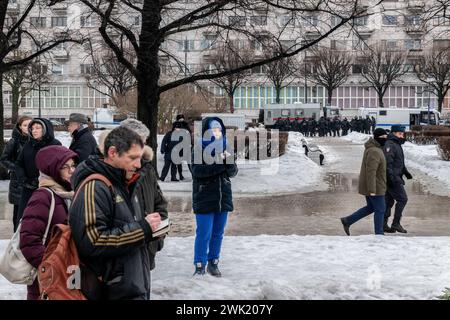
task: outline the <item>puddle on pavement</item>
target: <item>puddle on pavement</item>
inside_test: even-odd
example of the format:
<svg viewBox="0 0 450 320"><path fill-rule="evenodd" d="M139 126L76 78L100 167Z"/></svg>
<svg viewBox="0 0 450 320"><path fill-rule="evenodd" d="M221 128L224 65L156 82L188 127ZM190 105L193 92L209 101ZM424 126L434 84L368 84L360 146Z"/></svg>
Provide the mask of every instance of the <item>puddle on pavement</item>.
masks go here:
<svg viewBox="0 0 450 320"><path fill-rule="evenodd" d="M331 172L326 174L325 180L328 184L328 191L333 192L358 192L359 174L349 174L335 173ZM408 194L429 195L430 193L427 189L424 184L416 180L411 181L407 181L405 187Z"/></svg>

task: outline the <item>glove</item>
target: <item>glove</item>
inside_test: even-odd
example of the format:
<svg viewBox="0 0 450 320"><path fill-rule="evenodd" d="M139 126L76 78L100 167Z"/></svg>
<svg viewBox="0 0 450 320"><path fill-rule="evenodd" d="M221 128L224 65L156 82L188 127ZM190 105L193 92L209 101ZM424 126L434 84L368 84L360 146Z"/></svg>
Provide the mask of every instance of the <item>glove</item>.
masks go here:
<svg viewBox="0 0 450 320"><path fill-rule="evenodd" d="M409 180L413 178L413 176L408 172L407 172L404 174L407 179Z"/></svg>

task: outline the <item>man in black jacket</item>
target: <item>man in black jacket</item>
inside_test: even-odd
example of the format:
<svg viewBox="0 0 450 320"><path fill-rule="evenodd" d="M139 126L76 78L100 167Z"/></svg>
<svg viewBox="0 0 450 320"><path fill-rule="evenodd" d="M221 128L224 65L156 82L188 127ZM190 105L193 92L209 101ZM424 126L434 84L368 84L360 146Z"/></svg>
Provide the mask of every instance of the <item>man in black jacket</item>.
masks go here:
<svg viewBox="0 0 450 320"><path fill-rule="evenodd" d="M91 132L88 126L88 119L86 115L78 113L73 113L69 115L69 120L66 122L68 130L71 135L73 139L69 148L77 154L80 162L86 160L90 155L94 155L96 152L97 145L96 141Z"/></svg>
<svg viewBox="0 0 450 320"><path fill-rule="evenodd" d="M412 179L412 176L407 169L404 162L404 154L401 146L405 141L404 137L405 127L400 125L393 125L387 141L384 147L384 152L386 157L387 167L387 179L386 208L384 227L384 231L394 233L392 232L408 233L400 224L402 213L407 203L408 199L404 186L403 174L408 179ZM388 226L388 220L391 214L391 209L396 201L395 212L393 222L390 228Z"/></svg>
<svg viewBox="0 0 450 320"><path fill-rule="evenodd" d="M104 145L104 160L93 156L89 158L78 167L72 179L72 184L79 193L72 205L69 212L69 221L72 231L72 235L77 247L81 261L103 281L103 298L110 300L127 299L149 299L150 293L150 269L147 244L153 240L152 235L162 221L159 213L155 212L143 216L142 212L135 210L132 201L133 183L128 180L132 177L141 166L141 158L143 154L143 144L140 136L134 132L124 127L118 127L110 132L106 138ZM93 174L100 174L106 177L113 185L112 189L99 180L90 181L78 190L83 181Z"/></svg>

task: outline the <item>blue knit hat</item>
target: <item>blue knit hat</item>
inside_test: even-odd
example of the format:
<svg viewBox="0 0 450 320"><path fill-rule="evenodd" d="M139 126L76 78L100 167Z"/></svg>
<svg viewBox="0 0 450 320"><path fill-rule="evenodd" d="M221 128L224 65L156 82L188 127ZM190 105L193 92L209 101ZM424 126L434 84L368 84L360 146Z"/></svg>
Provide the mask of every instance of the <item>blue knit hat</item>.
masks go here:
<svg viewBox="0 0 450 320"><path fill-rule="evenodd" d="M405 132L406 129L405 126L401 125L394 125L391 127L391 131L392 133L397 132Z"/></svg>

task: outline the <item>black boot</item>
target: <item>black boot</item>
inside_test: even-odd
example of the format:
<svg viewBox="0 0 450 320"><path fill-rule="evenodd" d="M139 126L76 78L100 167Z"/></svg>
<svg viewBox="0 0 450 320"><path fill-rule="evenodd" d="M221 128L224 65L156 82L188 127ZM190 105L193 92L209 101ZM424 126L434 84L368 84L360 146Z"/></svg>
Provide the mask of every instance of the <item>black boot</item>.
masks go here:
<svg viewBox="0 0 450 320"><path fill-rule="evenodd" d="M217 259L212 260L208 261L207 268L207 272L213 276L217 277L221 277L222 276L220 271L218 267L219 260Z"/></svg>
<svg viewBox="0 0 450 320"><path fill-rule="evenodd" d="M171 181L176 182L180 181L175 177L173 177L172 176Z"/></svg>
<svg viewBox="0 0 450 320"><path fill-rule="evenodd" d="M180 179L181 181L186 179L184 177L181 173L180 175Z"/></svg>
<svg viewBox="0 0 450 320"><path fill-rule="evenodd" d="M194 266L196 266L193 276L198 275L205 275L205 265L200 262L199 262Z"/></svg>
<svg viewBox="0 0 450 320"><path fill-rule="evenodd" d="M341 218L340 220L343 226L344 230L348 237L349 235L350 237L350 229L349 231L350 226L345 222L345 218Z"/></svg>
<svg viewBox="0 0 450 320"><path fill-rule="evenodd" d="M407 231L407 230L402 227L400 223L393 223L391 227L394 233L396 231L400 233L405 233L406 235Z"/></svg>
<svg viewBox="0 0 450 320"><path fill-rule="evenodd" d="M383 229L385 233L395 233L395 230L392 230L392 228L388 226L388 220L386 219L385 218L384 223Z"/></svg>

